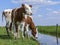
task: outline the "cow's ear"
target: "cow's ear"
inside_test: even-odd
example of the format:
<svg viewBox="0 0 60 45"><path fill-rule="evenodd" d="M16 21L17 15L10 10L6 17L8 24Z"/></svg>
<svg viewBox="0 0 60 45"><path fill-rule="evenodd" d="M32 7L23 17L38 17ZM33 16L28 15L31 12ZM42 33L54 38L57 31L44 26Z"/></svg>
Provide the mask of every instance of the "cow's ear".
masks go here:
<svg viewBox="0 0 60 45"><path fill-rule="evenodd" d="M22 4L22 8L23 7L26 5Z"/></svg>
<svg viewBox="0 0 60 45"><path fill-rule="evenodd" d="M32 5L28 5L31 7L32 9Z"/></svg>

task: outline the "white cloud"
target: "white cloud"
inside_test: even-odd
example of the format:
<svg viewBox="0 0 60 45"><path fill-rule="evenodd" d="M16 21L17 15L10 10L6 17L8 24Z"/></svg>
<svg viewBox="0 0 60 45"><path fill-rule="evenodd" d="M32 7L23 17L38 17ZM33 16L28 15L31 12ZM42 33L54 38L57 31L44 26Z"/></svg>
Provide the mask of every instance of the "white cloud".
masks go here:
<svg viewBox="0 0 60 45"><path fill-rule="evenodd" d="M51 12L47 13L46 17L47 15L47 19L51 19L58 20L60 19L60 11L58 10L52 10L54 11L49 11Z"/></svg>
<svg viewBox="0 0 60 45"><path fill-rule="evenodd" d="M13 4L14 3L23 3L27 2L27 3L38 4L36 3L40 4L49 5L60 4L60 2L56 2L51 0L11 0Z"/></svg>
<svg viewBox="0 0 60 45"><path fill-rule="evenodd" d="M42 17L42 15L38 15L38 17Z"/></svg>
<svg viewBox="0 0 60 45"><path fill-rule="evenodd" d="M19 2L19 0L11 0L12 2L13 3L18 4Z"/></svg>
<svg viewBox="0 0 60 45"><path fill-rule="evenodd" d="M49 11L53 10L54 9L48 8L45 9Z"/></svg>
<svg viewBox="0 0 60 45"><path fill-rule="evenodd" d="M12 2L19 2L17 3L22 2L44 2L44 0L37 0L39 1L35 0L12 0Z"/></svg>
<svg viewBox="0 0 60 45"><path fill-rule="evenodd" d="M43 15L33 15L33 18L39 19L43 17Z"/></svg>
<svg viewBox="0 0 60 45"><path fill-rule="evenodd" d="M32 10L33 14L37 13L37 12L40 7L39 5L33 5Z"/></svg>
<svg viewBox="0 0 60 45"><path fill-rule="evenodd" d="M53 11L52 13L56 14L60 13L59 11Z"/></svg>
<svg viewBox="0 0 60 45"><path fill-rule="evenodd" d="M46 2L51 5L57 4L60 4L60 2L55 2L50 0Z"/></svg>
<svg viewBox="0 0 60 45"><path fill-rule="evenodd" d="M51 10L50 12L45 15L50 16L54 16L52 15L56 16L59 16L60 14L60 10Z"/></svg>

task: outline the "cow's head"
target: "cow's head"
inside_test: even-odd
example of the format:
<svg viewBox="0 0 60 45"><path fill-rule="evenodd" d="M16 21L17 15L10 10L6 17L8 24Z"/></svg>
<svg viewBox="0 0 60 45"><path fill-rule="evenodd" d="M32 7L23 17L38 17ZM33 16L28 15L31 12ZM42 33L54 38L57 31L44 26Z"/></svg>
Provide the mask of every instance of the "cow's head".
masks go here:
<svg viewBox="0 0 60 45"><path fill-rule="evenodd" d="M27 15L32 15L32 5L22 4L22 6L25 10Z"/></svg>
<svg viewBox="0 0 60 45"><path fill-rule="evenodd" d="M3 11L3 15L7 17L10 15L11 15L12 11L12 9L7 9Z"/></svg>
<svg viewBox="0 0 60 45"><path fill-rule="evenodd" d="M38 29L37 28L33 28L32 30L32 34L35 39L39 38L38 37Z"/></svg>

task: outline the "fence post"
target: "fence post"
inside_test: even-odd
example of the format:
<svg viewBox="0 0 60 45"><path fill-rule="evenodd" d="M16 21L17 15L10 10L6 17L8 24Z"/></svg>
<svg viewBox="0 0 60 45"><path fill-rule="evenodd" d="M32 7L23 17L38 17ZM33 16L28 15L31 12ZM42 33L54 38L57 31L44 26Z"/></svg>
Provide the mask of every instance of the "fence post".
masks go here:
<svg viewBox="0 0 60 45"><path fill-rule="evenodd" d="M58 24L56 24L56 37L57 45L58 45Z"/></svg>

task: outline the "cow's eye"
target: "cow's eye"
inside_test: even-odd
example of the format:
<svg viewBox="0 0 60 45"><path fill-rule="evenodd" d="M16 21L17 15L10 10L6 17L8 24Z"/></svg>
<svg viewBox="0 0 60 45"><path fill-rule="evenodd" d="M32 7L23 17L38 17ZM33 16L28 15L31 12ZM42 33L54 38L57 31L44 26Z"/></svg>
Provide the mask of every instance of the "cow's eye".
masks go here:
<svg viewBox="0 0 60 45"><path fill-rule="evenodd" d="M9 13L10 15L10 12Z"/></svg>
<svg viewBox="0 0 60 45"><path fill-rule="evenodd" d="M5 12L6 14L8 13L6 12Z"/></svg>

